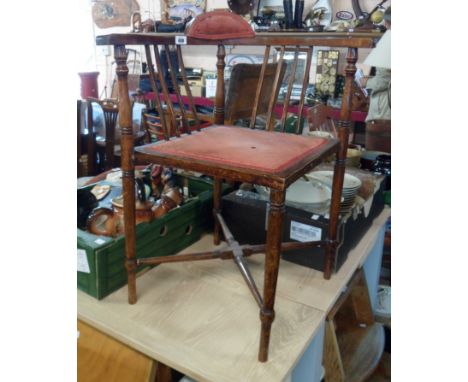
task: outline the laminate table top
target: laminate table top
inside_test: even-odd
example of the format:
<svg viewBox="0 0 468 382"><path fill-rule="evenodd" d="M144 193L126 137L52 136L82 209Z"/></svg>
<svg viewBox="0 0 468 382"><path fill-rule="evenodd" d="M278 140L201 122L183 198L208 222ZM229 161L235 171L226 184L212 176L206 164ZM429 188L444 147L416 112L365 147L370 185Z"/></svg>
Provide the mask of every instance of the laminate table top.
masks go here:
<svg viewBox="0 0 468 382"><path fill-rule="evenodd" d="M350 251L348 258L338 272L329 280L322 279L324 273L281 260L275 306L276 315L272 328L268 363L257 362L260 330L259 309L235 264L229 260L214 260L179 263L166 263L154 268L139 276L137 280L137 302L134 306L127 303L127 288L123 287L100 301L78 290L78 318L146 355L175 369L198 381L281 381L288 376L301 357L344 288L357 268L363 264L377 237L379 231L390 214L388 208L374 219L371 226L354 249ZM263 287L264 254L259 254L246 258L260 291ZM181 253L213 249L212 235L205 235L196 243Z"/></svg>

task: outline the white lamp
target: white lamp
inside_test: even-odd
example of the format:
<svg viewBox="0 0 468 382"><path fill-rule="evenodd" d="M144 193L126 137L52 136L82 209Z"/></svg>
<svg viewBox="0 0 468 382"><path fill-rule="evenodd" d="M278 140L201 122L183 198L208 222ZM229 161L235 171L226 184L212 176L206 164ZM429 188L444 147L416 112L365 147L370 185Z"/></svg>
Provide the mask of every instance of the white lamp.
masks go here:
<svg viewBox="0 0 468 382"><path fill-rule="evenodd" d="M380 68L391 69L391 30L387 30L378 42L376 46L364 60L363 64Z"/></svg>

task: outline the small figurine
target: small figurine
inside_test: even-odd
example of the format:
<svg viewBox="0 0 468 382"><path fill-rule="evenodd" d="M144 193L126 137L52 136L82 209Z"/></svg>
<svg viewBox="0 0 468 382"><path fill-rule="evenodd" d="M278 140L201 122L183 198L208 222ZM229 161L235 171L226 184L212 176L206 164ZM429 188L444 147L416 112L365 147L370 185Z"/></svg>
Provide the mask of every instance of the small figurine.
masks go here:
<svg viewBox="0 0 468 382"><path fill-rule="evenodd" d="M317 0L311 10L309 14L313 25L320 25L324 27L328 26L332 20L332 8L329 0Z"/></svg>
<svg viewBox="0 0 468 382"><path fill-rule="evenodd" d="M140 33L142 31L142 27L141 16L140 12L134 12L131 17L132 28L132 32L136 33Z"/></svg>
<svg viewBox="0 0 468 382"><path fill-rule="evenodd" d="M155 30L155 21L152 19L149 18L147 19L141 23L142 29L144 33L154 32Z"/></svg>
<svg viewBox="0 0 468 382"><path fill-rule="evenodd" d="M159 185L160 187L161 181L161 176L163 171L163 167L159 165L150 165L149 167L151 170L151 178L152 192L154 197L156 198L160 196Z"/></svg>

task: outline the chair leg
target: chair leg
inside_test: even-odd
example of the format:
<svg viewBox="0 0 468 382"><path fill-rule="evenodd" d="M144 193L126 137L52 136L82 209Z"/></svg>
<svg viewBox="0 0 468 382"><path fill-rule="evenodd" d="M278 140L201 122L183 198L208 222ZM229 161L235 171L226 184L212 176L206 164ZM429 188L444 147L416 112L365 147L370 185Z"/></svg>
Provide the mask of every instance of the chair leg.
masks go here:
<svg viewBox="0 0 468 382"><path fill-rule="evenodd" d="M335 265L336 252L337 246L337 235L339 215L343 185L345 170L347 146L347 141L349 133L347 128L340 128L339 133L340 139L342 143L339 150L335 161L330 212L328 235L328 244L326 245L325 252L324 279L330 279L332 273Z"/></svg>
<svg viewBox="0 0 468 382"><path fill-rule="evenodd" d="M219 178L215 178L213 186L213 205L214 227L214 241L213 239L215 245L219 245L221 241L221 228L218 220L216 217L216 215L221 213L221 190L222 180Z"/></svg>
<svg viewBox="0 0 468 382"><path fill-rule="evenodd" d="M266 362L268 358L268 351L272 321L274 320L274 306L281 249L283 219L285 211L285 190L281 191L272 189L270 196L270 209L268 217L268 226L265 263L264 280L264 301L263 306L260 311L261 329L260 345L258 358L260 362Z"/></svg>

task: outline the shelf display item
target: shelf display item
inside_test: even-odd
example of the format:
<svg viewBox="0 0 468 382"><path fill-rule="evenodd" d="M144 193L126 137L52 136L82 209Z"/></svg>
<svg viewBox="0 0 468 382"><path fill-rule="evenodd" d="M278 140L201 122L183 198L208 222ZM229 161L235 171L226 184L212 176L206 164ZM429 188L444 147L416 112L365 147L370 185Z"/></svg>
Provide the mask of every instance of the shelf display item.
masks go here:
<svg viewBox="0 0 468 382"><path fill-rule="evenodd" d="M316 89L319 94L333 96L335 92L337 73L338 62L339 56L339 52L335 50L319 50L317 53L317 61L316 84Z"/></svg>
<svg viewBox="0 0 468 382"><path fill-rule="evenodd" d="M342 198L340 206L340 213L345 214L354 206L355 200L356 195L362 184L359 178L349 174L345 174L342 193ZM307 178L317 180L330 187L332 186L333 178L333 171L313 171L306 175Z"/></svg>

